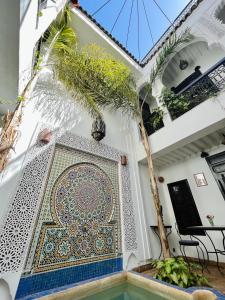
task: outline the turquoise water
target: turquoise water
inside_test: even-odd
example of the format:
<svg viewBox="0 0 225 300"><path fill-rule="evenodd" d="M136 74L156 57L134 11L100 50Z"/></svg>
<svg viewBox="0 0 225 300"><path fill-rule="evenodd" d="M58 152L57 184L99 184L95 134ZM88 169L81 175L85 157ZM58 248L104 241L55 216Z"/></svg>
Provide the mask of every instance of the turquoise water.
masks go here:
<svg viewBox="0 0 225 300"><path fill-rule="evenodd" d="M167 298L163 298L159 296L153 294L149 292L130 284L125 283L109 289L100 293L94 294L94 295L83 298L81 299L84 300L164 300Z"/></svg>

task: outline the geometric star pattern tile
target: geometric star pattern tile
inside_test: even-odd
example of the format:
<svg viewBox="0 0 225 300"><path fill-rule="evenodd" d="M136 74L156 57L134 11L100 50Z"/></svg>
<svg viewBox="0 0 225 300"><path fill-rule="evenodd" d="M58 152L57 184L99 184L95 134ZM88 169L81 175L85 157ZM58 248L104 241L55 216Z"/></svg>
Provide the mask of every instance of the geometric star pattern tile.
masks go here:
<svg viewBox="0 0 225 300"><path fill-rule="evenodd" d="M41 208L38 219L27 264L26 270L32 269L34 273L90 262L116 257L121 251L119 195L118 168L118 163L110 160L80 151L57 145L55 151L45 190Z"/></svg>
<svg viewBox="0 0 225 300"><path fill-rule="evenodd" d="M0 274L17 271L27 273L34 272L34 268L52 268L51 264L44 265L46 260L45 251L51 249L51 247L44 248L50 237L49 230L58 228L59 232L64 230L64 236L71 237L72 226L63 226L60 221L60 217L55 219L54 214L56 211L51 204L53 200L53 187L56 182L60 185L57 180L66 169L82 163L85 163L89 169L94 165L98 167L98 173L102 171L102 175L110 179L113 192L113 205L112 216L108 223L103 226L98 227L98 234L103 238L95 245L99 252L102 247L103 243L108 243L106 255L110 256L109 252L116 254L121 254L119 217L118 192L119 185L120 203L120 209L122 210L124 251L133 251L137 249L137 237L133 203L129 173L129 166L120 166L120 157L123 153L103 143L99 143L93 140L78 136L69 132L63 133L59 130L53 130L53 134L51 142L45 146L37 141L39 132L36 132L33 139L33 145L28 152L23 167L23 171L20 182L16 191L12 198L11 203L0 234ZM70 253L72 248L68 243L60 243L57 248L58 253ZM106 239L105 231L115 237L110 247L110 239ZM84 226L76 231L84 234ZM70 260L77 258L79 262L78 256L73 256ZM40 131L47 125L42 124ZM36 249L38 250L38 256L34 254ZM64 259L63 264L70 263ZM95 260L94 255L89 258ZM54 201L55 204L60 202ZM72 239L70 242L72 246Z"/></svg>

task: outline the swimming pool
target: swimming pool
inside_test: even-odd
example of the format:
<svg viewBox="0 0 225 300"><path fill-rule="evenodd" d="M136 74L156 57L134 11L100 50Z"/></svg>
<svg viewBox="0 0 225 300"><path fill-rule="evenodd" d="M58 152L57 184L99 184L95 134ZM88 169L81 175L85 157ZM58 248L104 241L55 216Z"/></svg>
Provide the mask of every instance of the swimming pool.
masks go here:
<svg viewBox="0 0 225 300"><path fill-rule="evenodd" d="M203 290L197 290L192 293L188 292L183 289L174 287L170 285L164 284L156 280L152 280L134 272L122 272L96 280L89 281L84 284L77 285L53 294L50 294L40 298L34 298L41 300L106 300L216 300L217 298L211 291Z"/></svg>

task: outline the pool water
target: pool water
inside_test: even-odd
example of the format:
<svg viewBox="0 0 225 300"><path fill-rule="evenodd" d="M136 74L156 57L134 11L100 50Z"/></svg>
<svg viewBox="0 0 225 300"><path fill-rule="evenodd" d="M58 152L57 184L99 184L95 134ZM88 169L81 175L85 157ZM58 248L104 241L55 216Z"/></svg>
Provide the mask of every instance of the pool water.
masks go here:
<svg viewBox="0 0 225 300"><path fill-rule="evenodd" d="M84 300L164 300L167 298L162 298L161 296L155 295L152 293L143 289L127 283L123 283L123 284L117 286L106 290L102 292L94 294L90 296L81 299Z"/></svg>

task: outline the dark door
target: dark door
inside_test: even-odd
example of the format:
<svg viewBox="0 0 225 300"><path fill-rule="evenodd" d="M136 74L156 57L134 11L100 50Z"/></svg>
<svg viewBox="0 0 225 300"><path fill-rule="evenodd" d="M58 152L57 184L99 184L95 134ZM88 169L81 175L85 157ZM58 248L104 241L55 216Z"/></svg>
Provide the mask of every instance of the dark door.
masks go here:
<svg viewBox="0 0 225 300"><path fill-rule="evenodd" d="M170 195L173 208L176 220L178 227L180 233L186 235L191 233L186 229L185 228L189 226L201 226L202 224L201 219L198 212L189 184L187 180L183 180L168 184L169 193ZM198 231L193 234L197 234L199 235L202 233Z"/></svg>
<svg viewBox="0 0 225 300"><path fill-rule="evenodd" d="M217 154L206 158L214 177L217 183L224 198L225 200L225 152L222 152Z"/></svg>

